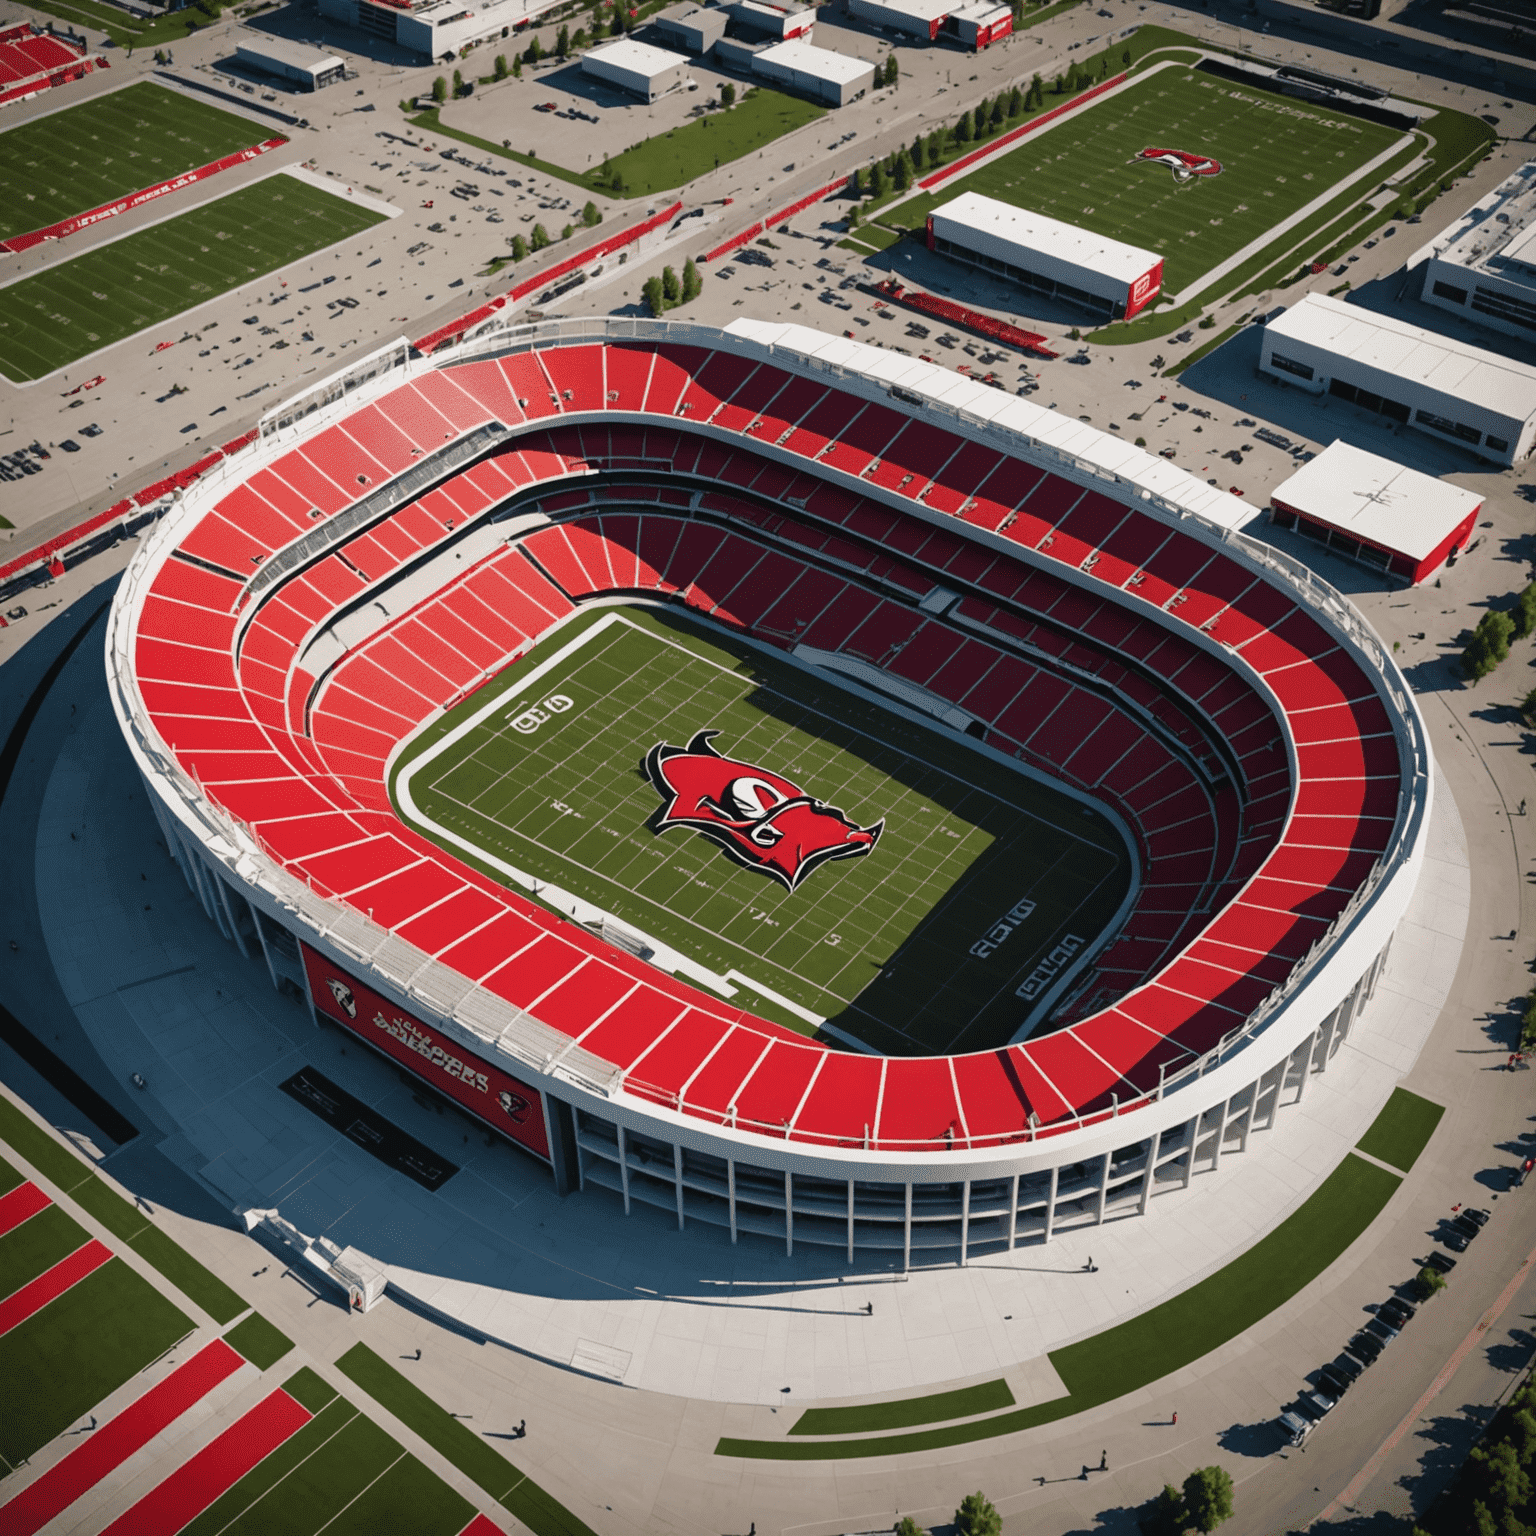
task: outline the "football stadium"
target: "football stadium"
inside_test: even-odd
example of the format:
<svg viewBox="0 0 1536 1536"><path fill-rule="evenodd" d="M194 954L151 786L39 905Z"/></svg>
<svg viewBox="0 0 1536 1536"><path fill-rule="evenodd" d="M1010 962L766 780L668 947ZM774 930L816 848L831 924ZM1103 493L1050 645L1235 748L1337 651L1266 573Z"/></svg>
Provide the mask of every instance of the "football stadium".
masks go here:
<svg viewBox="0 0 1536 1536"><path fill-rule="evenodd" d="M173 854L211 921L323 1019L410 1071L548 1168L555 1187L612 1209L645 1205L745 1237L897 1263L964 1261L1148 1209L1270 1128L1325 1070L1371 995L1423 863L1431 794L1425 729L1392 661L1356 610L1296 560L1240 533L1228 493L1093 427L929 364L793 324L738 319L726 328L619 317L519 322L492 311L415 345L389 345L267 412L253 438L188 485L132 561L112 607L106 651L112 704Z"/></svg>

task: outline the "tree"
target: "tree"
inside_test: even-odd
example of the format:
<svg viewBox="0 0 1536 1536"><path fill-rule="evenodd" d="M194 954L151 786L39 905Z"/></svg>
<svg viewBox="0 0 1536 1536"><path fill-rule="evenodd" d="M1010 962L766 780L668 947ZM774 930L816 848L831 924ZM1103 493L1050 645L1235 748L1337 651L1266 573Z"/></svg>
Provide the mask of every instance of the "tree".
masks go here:
<svg viewBox="0 0 1536 1536"><path fill-rule="evenodd" d="M672 266L664 266L661 279L663 297L669 307L680 302L681 292L677 276Z"/></svg>
<svg viewBox="0 0 1536 1536"><path fill-rule="evenodd" d="M600 223L602 216L593 201L588 200L583 208L582 219L584 226L588 228L594 227Z"/></svg>
<svg viewBox="0 0 1536 1536"><path fill-rule="evenodd" d="M661 279L651 276L643 285L642 297L652 317L660 317L666 308Z"/></svg>
<svg viewBox="0 0 1536 1536"><path fill-rule="evenodd" d="M1026 110L1043 108L1045 89L1041 75L1037 72L1032 78L1026 100Z"/></svg>
<svg viewBox="0 0 1536 1536"><path fill-rule="evenodd" d="M1066 83L1062 75L1058 74L1054 79L1052 85L1052 90L1055 95L1062 95L1066 87Z"/></svg>
<svg viewBox="0 0 1536 1536"><path fill-rule="evenodd" d="M895 1536L930 1536L911 1516L904 1516L895 1527Z"/></svg>
<svg viewBox="0 0 1536 1536"><path fill-rule="evenodd" d="M1070 64L1066 77L1065 87L1067 94L1075 94L1078 90L1081 83L1081 78L1078 65L1075 61Z"/></svg>
<svg viewBox="0 0 1536 1536"><path fill-rule="evenodd" d="M562 25L557 35L556 46L556 54L559 59L566 59L570 50L570 33L568 25Z"/></svg>
<svg viewBox="0 0 1536 1536"><path fill-rule="evenodd" d="M434 80L431 93L433 101L440 105L446 102L448 93L448 83L445 77L440 75Z"/></svg>
<svg viewBox="0 0 1536 1536"><path fill-rule="evenodd" d="M495 58L493 66L493 79L498 81L506 79L510 70L505 54L498 54Z"/></svg>
<svg viewBox="0 0 1536 1536"><path fill-rule="evenodd" d="M869 188L871 197L878 198L885 195L888 189L885 171L882 165L877 163L871 168L869 180Z"/></svg>
<svg viewBox="0 0 1536 1536"><path fill-rule="evenodd" d="M520 80L522 75L522 59L520 55L514 55L511 67L511 72L513 77Z"/></svg>
<svg viewBox="0 0 1536 1536"><path fill-rule="evenodd" d="M1184 1517L1188 1524L1205 1533L1212 1532L1233 1514L1233 1484L1230 1476L1223 1468L1212 1466L1193 1470L1183 1484Z"/></svg>
<svg viewBox="0 0 1536 1536"><path fill-rule="evenodd" d="M527 62L535 65L543 56L543 49L539 37L535 35L531 38L524 55Z"/></svg>
<svg viewBox="0 0 1536 1536"><path fill-rule="evenodd" d="M1513 615L1515 637L1523 638L1536 631L1536 581L1525 587L1518 595Z"/></svg>
<svg viewBox="0 0 1536 1536"><path fill-rule="evenodd" d="M1010 120L1021 116L1025 109L1025 99L1024 94L1016 84L1009 93L1007 109L1007 115Z"/></svg>
<svg viewBox="0 0 1536 1536"><path fill-rule="evenodd" d="M866 190L864 182L864 176L862 168L855 168L848 181L848 191L855 199L862 199L865 195Z"/></svg>
<svg viewBox="0 0 1536 1536"><path fill-rule="evenodd" d="M578 50L582 49L587 43L588 39L586 31L583 27L578 27L571 40L571 45L573 49Z"/></svg>
<svg viewBox="0 0 1536 1536"><path fill-rule="evenodd" d="M988 116L989 128L994 131L1000 128L1005 120L1007 113L1007 107L1003 97L1000 93L993 101Z"/></svg>
<svg viewBox="0 0 1536 1536"><path fill-rule="evenodd" d="M452 93L455 99L461 97L464 93L464 83L461 71L456 68L453 73L452 82Z"/></svg>
<svg viewBox="0 0 1536 1536"><path fill-rule="evenodd" d="M1125 68L1129 68L1132 61L1130 48L1123 49L1121 62Z"/></svg>
<svg viewBox="0 0 1536 1536"><path fill-rule="evenodd" d="M853 230L858 226L860 218L858 205L854 204L848 211L846 220L849 230Z"/></svg>
<svg viewBox="0 0 1536 1536"><path fill-rule="evenodd" d="M1150 1501L1148 1512L1141 1525L1146 1536L1182 1536L1186 1525L1182 1494L1171 1485L1165 1484L1160 1494Z"/></svg>
<svg viewBox="0 0 1536 1536"><path fill-rule="evenodd" d="M730 82L725 82L721 87L721 107L728 109L735 104L736 96L736 86Z"/></svg>
<svg viewBox="0 0 1536 1536"><path fill-rule="evenodd" d="M682 302L689 302L698 296L702 289L702 281L694 261L690 256L686 261L682 277Z"/></svg>
<svg viewBox="0 0 1536 1536"><path fill-rule="evenodd" d="M1490 609L1480 620L1461 658L1461 665L1464 675L1474 683L1494 670L1508 655L1510 639L1514 631L1514 622L1509 615Z"/></svg>
<svg viewBox="0 0 1536 1536"><path fill-rule="evenodd" d="M1513 1444L1505 1441L1491 1448L1476 1446L1469 1455L1467 1470L1479 1495L1493 1513L1517 1512L1531 1496L1532 1480L1522 1467Z"/></svg>
<svg viewBox="0 0 1536 1536"><path fill-rule="evenodd" d="M929 168L936 167L941 159L943 151L941 131L935 130L928 135L925 144L925 157Z"/></svg>
<svg viewBox="0 0 1536 1536"><path fill-rule="evenodd" d="M531 249L536 252L543 249L549 245L550 239L545 227L540 223L535 223L531 235Z"/></svg>
<svg viewBox="0 0 1536 1536"><path fill-rule="evenodd" d="M888 87L894 88L898 84L899 72L899 66L897 58L894 52L887 59L884 70L884 76L881 83Z"/></svg>
<svg viewBox="0 0 1536 1536"><path fill-rule="evenodd" d="M955 140L962 145L971 142L975 135L971 111L967 110L961 116L954 129Z"/></svg>
<svg viewBox="0 0 1536 1536"><path fill-rule="evenodd" d="M511 248L514 261L519 262L529 254L529 249L527 241L520 233L512 237Z"/></svg>
<svg viewBox="0 0 1536 1536"><path fill-rule="evenodd" d="M978 1491L963 1498L953 1518L953 1525L957 1536L1001 1536L1001 1518L991 1503Z"/></svg>
<svg viewBox="0 0 1536 1536"><path fill-rule="evenodd" d="M563 227L561 236L562 240L569 240L574 232L574 227L570 222Z"/></svg>
<svg viewBox="0 0 1536 1536"><path fill-rule="evenodd" d="M913 176L913 167L909 156L906 150L902 149L896 159L894 178L895 185L898 190L904 191L911 187Z"/></svg>

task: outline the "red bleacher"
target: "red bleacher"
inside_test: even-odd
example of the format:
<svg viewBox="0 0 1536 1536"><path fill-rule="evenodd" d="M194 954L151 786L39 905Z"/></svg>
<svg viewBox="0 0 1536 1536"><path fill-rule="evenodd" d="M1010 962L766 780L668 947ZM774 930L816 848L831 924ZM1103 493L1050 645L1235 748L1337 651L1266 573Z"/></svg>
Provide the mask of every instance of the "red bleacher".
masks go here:
<svg viewBox="0 0 1536 1536"><path fill-rule="evenodd" d="M1238 1028L1341 912L1392 837L1401 771L1388 717L1367 674L1291 596L1221 550L1107 496L759 359L691 347L587 342L461 364L421 375L283 455L219 498L162 565L143 604L136 644L140 688L160 734L214 802L250 826L273 859L624 1070L629 1091L692 1114L818 1142L980 1144L1035 1135L1131 1100ZM778 645L840 650L882 666L973 715L994 744L1115 806L1137 840L1144 880L1134 909L1052 1035L964 1057L871 1059L828 1050L698 992L557 920L428 843L396 819L384 784L388 754L413 728L507 664L578 603L615 592L670 598ZM436 448L492 418L519 430L505 445L251 598L244 586L269 556ZM313 643L340 610L461 536L466 523L512 499L555 520L452 569L435 591L339 654ZM1286 729L1250 676L1225 658L1244 658L1284 706ZM960 598L940 616L915 606L938 585Z"/></svg>

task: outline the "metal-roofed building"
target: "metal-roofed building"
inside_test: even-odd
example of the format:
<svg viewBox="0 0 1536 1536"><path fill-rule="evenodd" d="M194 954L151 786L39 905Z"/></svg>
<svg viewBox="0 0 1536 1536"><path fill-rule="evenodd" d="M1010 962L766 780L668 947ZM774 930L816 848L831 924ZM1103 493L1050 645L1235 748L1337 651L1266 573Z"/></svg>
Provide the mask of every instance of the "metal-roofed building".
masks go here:
<svg viewBox="0 0 1536 1536"><path fill-rule="evenodd" d="M863 97L873 84L874 66L865 60L814 46L802 39L794 39L761 50L752 58L751 69L755 76L836 106L846 105Z"/></svg>
<svg viewBox="0 0 1536 1536"><path fill-rule="evenodd" d="M1526 163L1433 240L1409 265L1422 261L1424 268L1422 295L1425 302L1464 316L1473 323L1525 338L1536 337L1536 159Z"/></svg>
<svg viewBox="0 0 1536 1536"><path fill-rule="evenodd" d="M669 40L690 53L706 54L726 35L727 13L719 7L707 7L688 2L671 6L657 13L653 19L654 26Z"/></svg>
<svg viewBox="0 0 1536 1536"><path fill-rule="evenodd" d="M1113 319L1131 317L1153 300L1162 289L1163 259L1160 255L976 193L966 193L932 212L927 223L928 248L1008 279L1033 291Z"/></svg>
<svg viewBox="0 0 1536 1536"><path fill-rule="evenodd" d="M1485 458L1508 466L1527 456L1536 440L1536 367L1506 359L1472 345L1313 292L1266 324L1259 366L1276 379L1319 395L1325 392L1467 448Z"/></svg>
<svg viewBox="0 0 1536 1536"><path fill-rule="evenodd" d="M1429 579L1471 539L1483 496L1337 440L1271 492L1270 519L1358 563L1395 575L1414 585Z"/></svg>
<svg viewBox="0 0 1536 1536"><path fill-rule="evenodd" d="M643 101L652 102L684 84L691 66L689 56L624 37L582 55L581 65L583 73L636 96Z"/></svg>
<svg viewBox="0 0 1536 1536"><path fill-rule="evenodd" d="M256 72L288 81L305 90L313 91L345 78L345 62L339 57L276 38L264 38L258 43L242 42L236 46L236 58L239 63Z"/></svg>

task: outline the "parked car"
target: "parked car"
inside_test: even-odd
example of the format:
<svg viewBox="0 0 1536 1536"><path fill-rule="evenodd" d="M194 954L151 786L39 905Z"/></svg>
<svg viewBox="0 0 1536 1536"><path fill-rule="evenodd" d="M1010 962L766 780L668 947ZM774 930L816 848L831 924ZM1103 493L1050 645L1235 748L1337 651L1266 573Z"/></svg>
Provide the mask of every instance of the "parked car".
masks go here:
<svg viewBox="0 0 1536 1536"><path fill-rule="evenodd" d="M1348 1374L1337 1362L1330 1362L1322 1367L1319 1372L1319 1385L1337 1401L1352 1384L1356 1376ZM1356 1364L1350 1360L1351 1365Z"/></svg>
<svg viewBox="0 0 1536 1536"><path fill-rule="evenodd" d="M1384 1345L1389 1344L1399 1336L1399 1329L1395 1327L1377 1315L1368 1320L1362 1331L1380 1340Z"/></svg>
<svg viewBox="0 0 1536 1536"><path fill-rule="evenodd" d="M1362 1331L1354 1336L1346 1346L1346 1350L1367 1367L1373 1364L1382 1352L1385 1346L1379 1339Z"/></svg>
<svg viewBox="0 0 1536 1536"><path fill-rule="evenodd" d="M1456 1267L1457 1260L1437 1251L1432 1251L1426 1259L1423 1267L1431 1268L1443 1275L1447 1274Z"/></svg>
<svg viewBox="0 0 1536 1536"><path fill-rule="evenodd" d="M1417 1307L1399 1297L1394 1296L1380 1306L1377 1315L1383 1318L1394 1327L1401 1330L1402 1326L1416 1315Z"/></svg>
<svg viewBox="0 0 1536 1536"><path fill-rule="evenodd" d="M1439 1239L1443 1244L1458 1253L1465 1252L1470 1245L1471 1239L1465 1230L1455 1226L1451 1226L1442 1232Z"/></svg>
<svg viewBox="0 0 1536 1536"><path fill-rule="evenodd" d="M1310 1420L1300 1417L1288 1410L1281 1412L1276 1421L1291 1446L1301 1446L1312 1432L1313 1424Z"/></svg>
<svg viewBox="0 0 1536 1536"><path fill-rule="evenodd" d="M1480 1229L1488 1222L1491 1213L1487 1209L1465 1208L1457 1217L1457 1223L1467 1222Z"/></svg>
<svg viewBox="0 0 1536 1536"><path fill-rule="evenodd" d="M1296 1409L1300 1414L1315 1422L1321 1421L1337 1404L1337 1399L1324 1393L1302 1391L1297 1400Z"/></svg>

